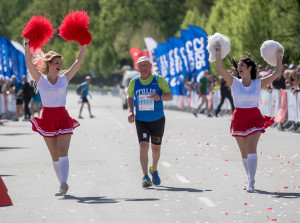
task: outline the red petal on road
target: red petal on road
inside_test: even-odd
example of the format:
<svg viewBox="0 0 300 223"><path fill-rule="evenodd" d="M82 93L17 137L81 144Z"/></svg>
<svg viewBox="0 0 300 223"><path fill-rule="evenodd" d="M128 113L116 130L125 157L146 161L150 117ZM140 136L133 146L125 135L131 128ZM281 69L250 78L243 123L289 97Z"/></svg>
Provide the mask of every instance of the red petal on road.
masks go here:
<svg viewBox="0 0 300 223"><path fill-rule="evenodd" d="M224 160L227 161L229 160Z"/></svg>
<svg viewBox="0 0 300 223"><path fill-rule="evenodd" d="M128 166L128 164L123 165L126 166Z"/></svg>
<svg viewBox="0 0 300 223"><path fill-rule="evenodd" d="M272 210L272 208L267 208L267 210Z"/></svg>
<svg viewBox="0 0 300 223"><path fill-rule="evenodd" d="M288 189L290 187L286 186L288 187L284 187L284 189Z"/></svg>
<svg viewBox="0 0 300 223"><path fill-rule="evenodd" d="M165 178L168 179L170 179L170 177Z"/></svg>
<svg viewBox="0 0 300 223"><path fill-rule="evenodd" d="M271 219L269 218L271 217L267 216L268 219Z"/></svg>
<svg viewBox="0 0 300 223"><path fill-rule="evenodd" d="M198 156L198 154L195 154L195 156Z"/></svg>
<svg viewBox="0 0 300 223"><path fill-rule="evenodd" d="M272 221L277 221L277 219L272 219Z"/></svg>
<svg viewBox="0 0 300 223"><path fill-rule="evenodd" d="M244 203L244 205L249 205L246 203Z"/></svg>
<svg viewBox="0 0 300 223"><path fill-rule="evenodd" d="M225 215L228 215L228 212L226 212Z"/></svg>
<svg viewBox="0 0 300 223"><path fill-rule="evenodd" d="M224 176L229 176L226 174L224 174Z"/></svg>

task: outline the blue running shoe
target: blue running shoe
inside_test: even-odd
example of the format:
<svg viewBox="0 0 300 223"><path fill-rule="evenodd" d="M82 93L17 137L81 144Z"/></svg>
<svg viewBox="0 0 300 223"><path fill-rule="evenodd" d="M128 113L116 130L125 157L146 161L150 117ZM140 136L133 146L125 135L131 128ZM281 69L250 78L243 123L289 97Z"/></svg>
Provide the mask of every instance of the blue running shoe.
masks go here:
<svg viewBox="0 0 300 223"><path fill-rule="evenodd" d="M153 186L151 180L148 175L145 175L142 180L142 187L145 188L152 186Z"/></svg>
<svg viewBox="0 0 300 223"><path fill-rule="evenodd" d="M152 178L153 184L157 186L161 184L161 182L160 178L158 174L158 171L156 170L152 172L151 170L151 166L149 170L149 171L152 176Z"/></svg>

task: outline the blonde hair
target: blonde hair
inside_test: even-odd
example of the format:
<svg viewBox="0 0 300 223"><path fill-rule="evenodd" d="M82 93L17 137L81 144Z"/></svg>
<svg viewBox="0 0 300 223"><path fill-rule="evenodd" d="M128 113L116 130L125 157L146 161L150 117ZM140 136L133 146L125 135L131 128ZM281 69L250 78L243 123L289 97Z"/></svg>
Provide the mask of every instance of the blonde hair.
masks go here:
<svg viewBox="0 0 300 223"><path fill-rule="evenodd" d="M37 60L33 62L37 63L41 62L37 67L38 71L45 75L47 75L49 71L49 63L52 63L55 58L59 58L63 59L62 55L59 54L53 51L49 51L48 53L44 54L45 53L41 52L42 51L38 52L40 56L40 57L35 59Z"/></svg>

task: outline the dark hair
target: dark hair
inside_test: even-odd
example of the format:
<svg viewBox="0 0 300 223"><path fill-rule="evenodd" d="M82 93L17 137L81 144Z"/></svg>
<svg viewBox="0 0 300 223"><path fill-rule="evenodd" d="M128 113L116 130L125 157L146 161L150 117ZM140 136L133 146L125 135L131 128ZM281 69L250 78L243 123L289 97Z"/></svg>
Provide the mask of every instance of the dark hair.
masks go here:
<svg viewBox="0 0 300 223"><path fill-rule="evenodd" d="M250 54L249 52L247 56L243 56L239 61L240 61L244 62L247 66L247 67L251 66L252 68L250 72L251 76L251 79L254 80L257 78L257 67L255 62L252 58ZM232 56L228 56L229 59L231 63L234 67L233 68L234 72L234 76L235 76L240 79L242 79L241 78L238 73L237 68L238 67L238 63Z"/></svg>

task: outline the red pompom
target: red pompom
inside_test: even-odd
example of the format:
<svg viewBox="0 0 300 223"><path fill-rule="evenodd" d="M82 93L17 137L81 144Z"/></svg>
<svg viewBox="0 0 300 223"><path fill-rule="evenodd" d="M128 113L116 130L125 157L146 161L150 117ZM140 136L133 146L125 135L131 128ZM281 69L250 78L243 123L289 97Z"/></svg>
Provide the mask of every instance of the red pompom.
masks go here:
<svg viewBox="0 0 300 223"><path fill-rule="evenodd" d="M70 41L77 41L80 45L84 45L85 44L89 45L92 39L92 37L89 31L89 29L88 25L90 21L89 22L89 17L85 11L75 11L77 12L72 11L65 17L60 27L59 26L60 33L59 35L63 37L65 40Z"/></svg>
<svg viewBox="0 0 300 223"><path fill-rule="evenodd" d="M51 27L54 25L52 25L50 20L41 16L42 15L36 15L38 16L33 16L27 24L22 33L22 37L28 38L30 42L30 47L34 50L35 50L48 43L55 32L55 30Z"/></svg>

